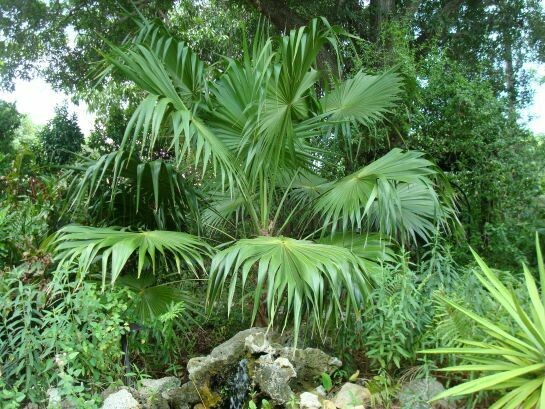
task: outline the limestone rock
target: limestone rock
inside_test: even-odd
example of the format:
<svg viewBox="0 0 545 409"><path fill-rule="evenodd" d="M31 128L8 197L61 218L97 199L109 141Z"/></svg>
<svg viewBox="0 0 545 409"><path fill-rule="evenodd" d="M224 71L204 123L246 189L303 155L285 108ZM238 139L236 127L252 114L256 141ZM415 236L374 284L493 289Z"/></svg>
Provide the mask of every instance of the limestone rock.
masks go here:
<svg viewBox="0 0 545 409"><path fill-rule="evenodd" d="M189 382L180 386L180 380L174 377L143 381L139 390L113 385L102 393L105 403L104 409L131 409L135 408L150 409L190 409L199 404L209 408L228 405L236 395L237 400L246 401L248 392L252 384L275 405L284 405L301 391L311 391L301 395L304 407L311 409L322 407L315 404L327 396L323 387L312 391L316 385L316 381L324 372L331 373L342 365L341 361L318 349L312 348L298 349L280 344L279 335L269 333L266 328L251 328L240 332L230 339L213 349L208 356L192 358L188 363ZM244 370L240 371L242 363Z"/></svg>
<svg viewBox="0 0 545 409"><path fill-rule="evenodd" d="M334 368L338 368L342 367L342 362L339 358L335 357L331 357L328 363L329 366Z"/></svg>
<svg viewBox="0 0 545 409"><path fill-rule="evenodd" d="M445 389L441 383L434 378L426 378L413 380L401 388L398 398L402 409L447 409L452 407L447 400L442 400L430 403L427 402L438 394L444 391Z"/></svg>
<svg viewBox="0 0 545 409"><path fill-rule="evenodd" d="M319 396L324 397L328 394L327 393L325 389L322 385L319 385L314 391L315 394Z"/></svg>
<svg viewBox="0 0 545 409"><path fill-rule="evenodd" d="M300 399L300 409L318 409L322 408L322 405L317 395L314 394L309 392L305 392L300 395L299 401Z"/></svg>
<svg viewBox="0 0 545 409"><path fill-rule="evenodd" d="M209 355L190 359L187 365L187 369L190 381L197 387L199 393L207 406L216 404L222 399L217 390L212 389L212 384L223 384L230 373L246 355L245 344L246 340L249 336L267 332L265 328L251 328L240 332L228 340L213 349Z"/></svg>
<svg viewBox="0 0 545 409"><path fill-rule="evenodd" d="M190 359L187 365L190 380L194 381L197 385L208 380L213 375L221 372L228 367L235 365L245 356L245 342L247 337L254 334L267 332L265 328L251 328L240 332L231 338L213 349L209 355L204 357L198 357Z"/></svg>
<svg viewBox="0 0 545 409"><path fill-rule="evenodd" d="M269 341L269 337L266 331L253 333L246 337L245 342L245 348L249 353L254 355L267 354L273 353L274 349Z"/></svg>
<svg viewBox="0 0 545 409"><path fill-rule="evenodd" d="M146 379L142 381L142 387L138 390L140 398L146 408L147 409L169 409L168 396L162 396L167 392L180 386L181 383L179 379L175 377L166 377L159 379Z"/></svg>
<svg viewBox="0 0 545 409"><path fill-rule="evenodd" d="M178 387L170 389L162 393L162 397L163 397L169 402L170 406L174 409L189 409L193 405L200 402L200 397L198 392L192 382L188 382Z"/></svg>
<svg viewBox="0 0 545 409"><path fill-rule="evenodd" d="M334 397L333 402L337 408L352 408L356 407L365 403L370 399L371 395L368 389L362 386L349 382L344 384Z"/></svg>
<svg viewBox="0 0 545 409"><path fill-rule="evenodd" d="M322 373L330 373L342 366L342 362L338 359L332 357L319 349L314 348L298 349L291 347L283 347L277 349L276 353L280 356L288 359L293 365L297 373L297 378L296 382L297 386L304 390L307 385L314 383L315 378L321 377Z"/></svg>
<svg viewBox="0 0 545 409"><path fill-rule="evenodd" d="M322 403L322 408L325 409L337 409L335 405L332 401L328 400L323 400Z"/></svg>
<svg viewBox="0 0 545 409"><path fill-rule="evenodd" d="M141 382L142 386L139 391L142 396L146 396L151 393L160 394L168 390L181 386L181 381L177 378L172 376L158 379L146 379Z"/></svg>
<svg viewBox="0 0 545 409"><path fill-rule="evenodd" d="M290 379L295 378L297 374L292 364L287 358L281 357L275 359L271 353L260 357L256 362L253 379L262 391L278 404L283 404L289 401L293 393L289 385Z"/></svg>
<svg viewBox="0 0 545 409"><path fill-rule="evenodd" d="M102 409L141 409L141 407L137 400L133 397L131 393L125 389L122 389L117 392L110 394L105 400L103 404Z"/></svg>
<svg viewBox="0 0 545 409"><path fill-rule="evenodd" d="M101 397L103 401L109 396L121 390L125 390L130 394L138 401L142 400L141 399L139 392L135 389L131 387L113 384L106 389L101 393Z"/></svg>

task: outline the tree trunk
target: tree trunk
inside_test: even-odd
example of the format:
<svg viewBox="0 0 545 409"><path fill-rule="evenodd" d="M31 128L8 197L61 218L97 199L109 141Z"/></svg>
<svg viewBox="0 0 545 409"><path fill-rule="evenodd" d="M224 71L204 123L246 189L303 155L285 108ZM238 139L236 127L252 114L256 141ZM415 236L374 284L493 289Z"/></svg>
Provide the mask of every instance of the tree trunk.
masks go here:
<svg viewBox="0 0 545 409"><path fill-rule="evenodd" d="M257 9L260 13L266 17L280 30L286 32L294 28L305 25L306 21L300 16L292 10L289 7L285 0L246 0L249 4Z"/></svg>
<svg viewBox="0 0 545 409"><path fill-rule="evenodd" d="M514 117L516 110L516 101L517 97L516 94L514 73L513 64L513 57L512 44L511 40L508 35L504 42L504 56L505 78L505 87L508 99L508 108L510 117Z"/></svg>
<svg viewBox="0 0 545 409"><path fill-rule="evenodd" d="M388 21L390 15L394 12L395 6L395 0L371 0L369 5L370 9L370 25L369 23L370 31L370 38L375 41L379 38L384 22Z"/></svg>

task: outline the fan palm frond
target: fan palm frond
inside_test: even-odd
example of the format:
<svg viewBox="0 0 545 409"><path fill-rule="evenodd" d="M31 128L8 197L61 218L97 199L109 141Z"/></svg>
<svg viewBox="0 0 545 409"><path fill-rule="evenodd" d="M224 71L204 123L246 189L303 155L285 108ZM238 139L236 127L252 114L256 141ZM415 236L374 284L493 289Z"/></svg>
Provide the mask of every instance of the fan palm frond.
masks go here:
<svg viewBox="0 0 545 409"><path fill-rule="evenodd" d="M330 115L328 119L334 122L353 122L367 125L383 118L385 113L389 112L395 105L400 96L402 83L401 77L396 73L390 71L380 75L368 75L360 71L353 77L342 82L335 88L321 98L321 103L323 111Z"/></svg>
<svg viewBox="0 0 545 409"><path fill-rule="evenodd" d="M334 317L338 325L341 316L344 312L352 310L357 314L360 297L368 294L369 284L363 261L346 248L279 236L280 237L261 237L241 240L220 252L213 258L209 283L208 298L209 306L218 299L228 279L230 280L228 295L228 306L232 305L239 277L242 293L248 283L250 274L255 275L255 288L253 294L253 306L252 321L254 321L260 305L265 302L269 324L273 325L277 316L284 314L284 326L290 317L293 322L296 340L298 335L303 317L308 318L320 335L324 334L327 325Z"/></svg>
<svg viewBox="0 0 545 409"><path fill-rule="evenodd" d="M331 226L331 232L335 232L339 226L345 231L365 228L374 229L388 236L397 236L403 239L420 237L426 239L433 233L436 223L444 218L447 209L443 207L436 191L433 177L438 174L437 168L429 161L423 158L423 154L415 151L404 152L397 148L356 172L330 184L330 189L318 199L315 205L315 214L323 216L323 226Z"/></svg>
<svg viewBox="0 0 545 409"><path fill-rule="evenodd" d="M139 277L133 274L121 276L116 280L118 284L130 290L133 295L131 299L131 310L135 315L136 322L141 323L152 323L162 315L168 312L172 305L181 303L183 305L182 318L187 322L193 322L195 317L202 313L199 307L199 303L192 295L175 285L167 284L156 285L155 278L150 274L143 274Z"/></svg>
<svg viewBox="0 0 545 409"><path fill-rule="evenodd" d="M148 154L158 147L159 142L174 150L177 163L180 164L183 158L189 158L196 165L201 165L204 173L210 161L215 169L219 168L223 177L233 178L233 159L225 145L204 123L198 114L201 98L205 95L201 91L205 83L203 63L197 57L185 44L158 30L150 32L146 26L144 35L138 37L139 41L132 43L127 47L110 46L110 53L104 56L111 65L148 94L135 111L128 124L122 146L129 145L131 150L135 148L138 142L141 147L141 154Z"/></svg>
<svg viewBox="0 0 545 409"><path fill-rule="evenodd" d="M353 232L337 233L331 236L325 236L316 241L319 243L343 247L348 249L357 257L361 259L366 271L372 273L380 271L382 267L382 263L389 263L395 261L395 253L392 247L392 243L375 233L358 234Z"/></svg>
<svg viewBox="0 0 545 409"><path fill-rule="evenodd" d="M136 268L137 276L140 276L145 263L151 263L155 272L158 256L162 256L164 260L174 260L176 268L181 272L182 264L191 271L204 270L204 258L211 255L211 250L208 245L196 237L186 233L167 231L130 232L113 228L97 228L84 226L70 225L59 230L53 244L53 248L60 265L76 263L82 275L88 272L93 264L100 260L101 264L103 285L109 275L112 286L133 254L138 253Z"/></svg>
<svg viewBox="0 0 545 409"><path fill-rule="evenodd" d="M116 196L122 192L116 188L121 179L126 189L122 193L130 192L134 201L134 206L137 216L143 205L151 207L158 228L166 228L165 217L181 230L186 224L187 214L198 215L198 205L196 192L181 173L175 169L171 163L161 159L149 161L140 160L124 151L116 151L102 156L96 160L82 157L80 162L73 167L71 189L72 208L83 206L90 207L92 201L94 207L107 208L111 211L115 202ZM109 195L96 194L105 186L109 189Z"/></svg>

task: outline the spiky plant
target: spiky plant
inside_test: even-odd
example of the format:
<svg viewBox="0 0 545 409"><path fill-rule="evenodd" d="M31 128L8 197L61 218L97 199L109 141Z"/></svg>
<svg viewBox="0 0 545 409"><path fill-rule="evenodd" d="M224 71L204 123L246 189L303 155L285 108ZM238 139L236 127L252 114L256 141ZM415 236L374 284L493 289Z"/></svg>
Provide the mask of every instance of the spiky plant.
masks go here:
<svg viewBox="0 0 545 409"><path fill-rule="evenodd" d="M444 302L459 311L478 326L486 336L482 339L461 340L464 346L457 348L444 348L420 351L427 354L451 354L461 357L466 362L461 365L443 368L444 372L480 373L479 377L456 386L436 396L434 401L449 397L466 395L484 391L499 391L503 395L489 409L545 408L545 267L538 237L536 233L536 244L539 278L539 286L529 269L523 264L527 300L520 300L512 289L503 284L496 275L477 254L473 252L481 271L475 273L479 280L506 315L510 317L512 325L508 326L488 319L450 300L443 298Z"/></svg>

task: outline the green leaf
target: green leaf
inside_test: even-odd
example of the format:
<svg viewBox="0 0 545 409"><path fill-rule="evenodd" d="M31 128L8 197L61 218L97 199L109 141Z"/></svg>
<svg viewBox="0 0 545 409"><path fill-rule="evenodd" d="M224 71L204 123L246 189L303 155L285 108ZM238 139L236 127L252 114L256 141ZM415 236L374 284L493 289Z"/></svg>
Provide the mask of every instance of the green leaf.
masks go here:
<svg viewBox="0 0 545 409"><path fill-rule="evenodd" d="M103 283L108 275L112 284L116 281L131 256L138 253L139 260L136 272L140 277L145 260L156 266L156 249L163 258L171 257L176 263L176 267L182 263L191 271L204 270L204 258L211 255L210 247L196 237L185 233L165 231L132 232L111 228L98 228L83 226L69 225L59 231L53 244L55 253L60 266L77 262L81 274L85 275L91 268L93 264L102 259L102 271Z"/></svg>
<svg viewBox="0 0 545 409"><path fill-rule="evenodd" d="M400 96L402 81L400 76L393 72L389 72L379 75L367 75L360 71L352 78L348 79L341 83L333 90L324 96L321 101L324 112L330 115L329 120L336 122L358 122L366 125L383 118L383 115L391 110Z"/></svg>
<svg viewBox="0 0 545 409"><path fill-rule="evenodd" d="M326 391L327 392L328 392L332 389L333 385L332 379L331 378L328 374L324 372L321 376L322 378L322 385Z"/></svg>
<svg viewBox="0 0 545 409"><path fill-rule="evenodd" d="M232 281L239 272L241 276L241 289L243 293L251 271L255 277L253 321L261 304L265 305L271 326L282 309L285 321L291 315L295 331L295 342L297 342L298 331L305 316L322 337L328 323L335 317L335 323L339 324L340 316L351 309L358 315L358 306L368 291L369 283L363 262L346 248L316 243L279 236L280 237L262 237L240 240L217 254L212 261L208 292L208 301L209 309L219 297L229 277ZM230 290L228 301L229 308L233 303L234 291Z"/></svg>
<svg viewBox="0 0 545 409"><path fill-rule="evenodd" d="M426 239L435 231L437 222L443 220L451 210L448 206L443 206L435 190L435 183L432 177L437 174L437 170L433 164L424 158L422 153L412 151L404 152L396 148L386 155L356 172L336 182L331 183L327 192L319 198L315 206L315 213L323 217L323 227L330 228L333 233L340 227L344 231L366 228L375 230L387 236L416 239L417 236Z"/></svg>

